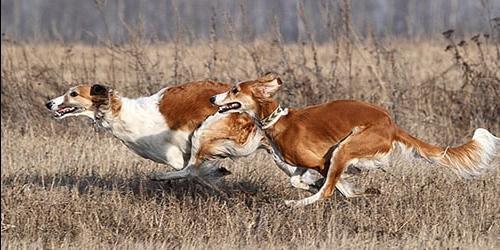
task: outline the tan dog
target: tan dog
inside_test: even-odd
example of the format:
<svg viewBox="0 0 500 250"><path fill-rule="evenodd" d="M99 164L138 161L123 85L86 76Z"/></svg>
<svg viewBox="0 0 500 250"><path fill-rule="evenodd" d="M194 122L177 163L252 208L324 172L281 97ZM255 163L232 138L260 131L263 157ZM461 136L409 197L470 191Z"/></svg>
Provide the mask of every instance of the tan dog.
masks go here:
<svg viewBox="0 0 500 250"><path fill-rule="evenodd" d="M473 139L464 145L456 147L441 147L428 144L410 135L397 126L391 118L388 112L382 108L371 104L353 100L340 100L301 109L283 109L273 97L282 85L281 81L276 75L268 74L260 79L240 83L229 91L213 96L210 101L219 106L222 113L237 112L244 112L250 115L263 130L285 162L292 165L316 170L326 177L326 181L317 194L299 201L287 201L291 205L303 206L331 196L335 186L346 181L341 177L348 166L353 165L359 169L375 169L386 165L390 155L397 147L405 148L407 153L413 153L431 162L451 169L465 177L473 177L481 174L489 167L489 163L495 152L496 143L500 140L484 129L478 129L474 132Z"/></svg>

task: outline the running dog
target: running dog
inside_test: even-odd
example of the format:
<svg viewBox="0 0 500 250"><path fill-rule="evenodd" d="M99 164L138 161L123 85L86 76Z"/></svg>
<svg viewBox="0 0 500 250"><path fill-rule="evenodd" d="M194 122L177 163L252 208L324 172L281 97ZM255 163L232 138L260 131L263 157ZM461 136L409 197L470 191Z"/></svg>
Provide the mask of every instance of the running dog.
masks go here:
<svg viewBox="0 0 500 250"><path fill-rule="evenodd" d="M289 164L319 171L326 179L319 192L302 200L285 202L293 206L304 206L331 197L334 186L345 182L343 175L347 167L352 165L359 169L377 169L387 164L390 155L398 148L407 153L412 153L434 164L449 168L466 178L478 176L491 167L490 162L496 151L496 145L500 140L485 129L480 128L475 131L471 141L458 147L441 147L426 143L412 136L396 125L386 110L375 105L353 100L340 100L301 109L284 109L273 97L283 84L280 78L273 74L268 74L256 80L243 82L228 91L211 97L210 101L219 106L219 113L243 112L249 114L270 140L277 153Z"/></svg>
<svg viewBox="0 0 500 250"><path fill-rule="evenodd" d="M227 91L232 87L228 84L208 81L200 81L162 89L151 96L132 99L121 96L118 92L108 87L99 84L89 85L81 85L70 88L65 94L47 102L46 106L57 119L75 116L88 117L100 126L108 130L134 152L143 157L162 164L166 164L177 170L182 170L186 165L191 155L196 155L198 159L203 159L203 165L202 172L193 172L189 175L181 174L187 171L159 172L150 174L153 180L166 180L193 177L212 188L216 187L205 181L211 177L221 177L229 172L215 164L205 164L212 160L228 157L235 157L246 156L261 148L268 150L273 156L278 166L287 174L294 177L290 179L292 186L314 192L321 176L313 171L308 171L291 166L281 161L265 142L263 134L254 124L249 115L236 113L228 114L217 113L218 107L208 102L211 96ZM298 177L295 173L302 173Z"/></svg>

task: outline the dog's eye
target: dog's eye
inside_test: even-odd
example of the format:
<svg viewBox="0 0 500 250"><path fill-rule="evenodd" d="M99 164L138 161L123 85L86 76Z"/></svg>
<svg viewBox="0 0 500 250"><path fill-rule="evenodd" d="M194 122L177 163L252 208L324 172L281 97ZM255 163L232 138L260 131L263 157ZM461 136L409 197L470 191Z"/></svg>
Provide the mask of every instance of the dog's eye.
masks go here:
<svg viewBox="0 0 500 250"><path fill-rule="evenodd" d="M239 91L240 90L236 87L232 87L231 91L233 94L237 94Z"/></svg>
<svg viewBox="0 0 500 250"><path fill-rule="evenodd" d="M71 92L70 95L71 97L75 97L78 96L78 93L75 91Z"/></svg>

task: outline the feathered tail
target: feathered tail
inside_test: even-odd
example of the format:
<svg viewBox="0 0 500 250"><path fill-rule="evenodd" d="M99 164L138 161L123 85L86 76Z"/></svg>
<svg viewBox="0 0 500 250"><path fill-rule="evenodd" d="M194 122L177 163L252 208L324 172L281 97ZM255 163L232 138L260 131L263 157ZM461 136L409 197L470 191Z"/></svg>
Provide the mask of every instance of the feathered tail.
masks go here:
<svg viewBox="0 0 500 250"><path fill-rule="evenodd" d="M490 163L496 152L496 144L500 142L500 139L496 137L484 128L479 128L475 130L472 140L458 147L448 147L444 148L426 143L410 135L406 132L400 129L396 134L395 140L401 143L407 147L413 149L416 154L426 159L432 163L438 164L449 168L465 178L473 178L482 174L492 167Z"/></svg>

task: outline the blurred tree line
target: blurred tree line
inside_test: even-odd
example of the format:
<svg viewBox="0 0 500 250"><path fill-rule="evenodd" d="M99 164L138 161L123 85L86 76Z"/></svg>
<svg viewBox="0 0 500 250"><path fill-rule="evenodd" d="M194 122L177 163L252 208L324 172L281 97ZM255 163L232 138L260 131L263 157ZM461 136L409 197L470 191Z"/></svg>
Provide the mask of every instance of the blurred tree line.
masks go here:
<svg viewBox="0 0 500 250"><path fill-rule="evenodd" d="M2 36L17 40L27 40L44 41L57 40L69 42L78 41L93 43L101 39L109 39L115 42L123 42L130 38L130 33L139 31L148 38L166 41L172 40L180 32L192 40L207 38L214 34L220 37L236 38L247 41L264 36L278 27L285 42L299 42L304 31L312 33L316 41L323 42L332 37L330 31L342 26L345 20L350 20L348 24L362 36L373 35L380 37L392 36L418 38L425 38L438 34L447 29L454 29L458 34L462 33L490 32L494 27L492 18L500 16L500 0L306 0L302 1L292 0L94 0L1 0L1 28Z"/></svg>

